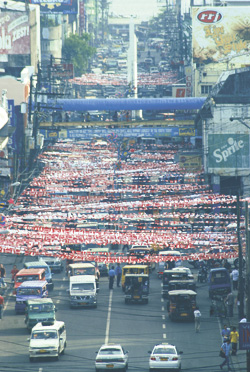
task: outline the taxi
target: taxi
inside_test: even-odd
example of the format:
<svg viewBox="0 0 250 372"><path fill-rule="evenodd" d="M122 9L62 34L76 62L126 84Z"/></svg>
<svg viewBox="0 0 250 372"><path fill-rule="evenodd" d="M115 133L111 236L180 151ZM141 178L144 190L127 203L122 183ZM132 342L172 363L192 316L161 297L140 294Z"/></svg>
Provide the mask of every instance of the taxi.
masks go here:
<svg viewBox="0 0 250 372"><path fill-rule="evenodd" d="M180 351L178 352L177 348L174 345L162 343L162 344L155 345L152 351L149 351L150 355L149 362L149 371L158 370L156 369L163 370L175 370L180 371L181 369L181 354L184 352Z"/></svg>

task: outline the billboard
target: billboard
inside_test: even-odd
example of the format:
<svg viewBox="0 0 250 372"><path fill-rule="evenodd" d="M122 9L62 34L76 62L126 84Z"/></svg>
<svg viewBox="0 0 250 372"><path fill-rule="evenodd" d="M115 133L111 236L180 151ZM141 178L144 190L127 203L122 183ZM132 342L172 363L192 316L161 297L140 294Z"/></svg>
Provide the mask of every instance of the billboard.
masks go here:
<svg viewBox="0 0 250 372"><path fill-rule="evenodd" d="M216 62L230 62L238 66L238 67L249 63L249 54L248 50L250 39L249 27L250 11L250 7L196 7L192 8L192 21L193 61L195 63L201 63L206 64Z"/></svg>
<svg viewBox="0 0 250 372"><path fill-rule="evenodd" d="M217 168L244 169L249 168L249 134L223 134L208 134L208 168Z"/></svg>
<svg viewBox="0 0 250 372"><path fill-rule="evenodd" d="M239 349L242 350L249 350L250 348L250 323L248 322L242 322L244 323L239 323Z"/></svg>
<svg viewBox="0 0 250 372"><path fill-rule="evenodd" d="M11 12L5 11L0 13L0 55L25 55L30 54L30 37L29 20L28 15L22 12Z"/></svg>
<svg viewBox="0 0 250 372"><path fill-rule="evenodd" d="M30 0L31 5L32 4L39 4L40 6L40 12L43 13L54 13L52 12L67 14L77 14L77 8L78 10L77 4L77 0Z"/></svg>

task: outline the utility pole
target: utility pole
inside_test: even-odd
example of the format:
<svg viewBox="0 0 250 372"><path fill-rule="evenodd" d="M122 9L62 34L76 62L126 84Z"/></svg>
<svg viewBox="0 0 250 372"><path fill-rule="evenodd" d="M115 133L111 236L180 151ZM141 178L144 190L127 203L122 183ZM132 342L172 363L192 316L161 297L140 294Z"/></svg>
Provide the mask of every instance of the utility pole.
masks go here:
<svg viewBox="0 0 250 372"><path fill-rule="evenodd" d="M246 200L245 205L245 221L246 241L246 317L247 321L250 321L250 295L249 291L250 287L250 252L249 231L249 216L248 203ZM246 357L247 371L250 371L250 350L246 350Z"/></svg>
<svg viewBox="0 0 250 372"><path fill-rule="evenodd" d="M240 305L239 311L240 319L244 318L243 317L244 311L244 296L243 277L243 266L242 253L242 249L240 233L240 197L238 192L237 197L237 233L238 245L239 265L239 289L238 289Z"/></svg>

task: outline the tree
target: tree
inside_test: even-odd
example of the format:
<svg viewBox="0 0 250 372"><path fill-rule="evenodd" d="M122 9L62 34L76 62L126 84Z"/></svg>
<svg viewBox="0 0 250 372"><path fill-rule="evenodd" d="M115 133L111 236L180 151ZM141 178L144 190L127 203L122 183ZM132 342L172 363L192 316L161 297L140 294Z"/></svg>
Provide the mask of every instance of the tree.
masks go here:
<svg viewBox="0 0 250 372"><path fill-rule="evenodd" d="M89 44L90 39L90 35L86 33L80 36L76 34L70 34L69 37L64 40L64 44L62 50L62 56L69 62L73 63L74 67L75 75L80 76L87 70L88 66L88 62L95 52L95 48L91 47Z"/></svg>

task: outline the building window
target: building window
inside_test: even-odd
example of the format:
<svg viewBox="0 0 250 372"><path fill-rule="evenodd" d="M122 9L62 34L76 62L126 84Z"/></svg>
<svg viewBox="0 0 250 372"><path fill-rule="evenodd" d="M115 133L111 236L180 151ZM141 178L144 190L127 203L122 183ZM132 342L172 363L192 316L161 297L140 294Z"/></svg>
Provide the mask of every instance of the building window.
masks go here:
<svg viewBox="0 0 250 372"><path fill-rule="evenodd" d="M212 89L212 85L201 85L201 94L209 94Z"/></svg>

